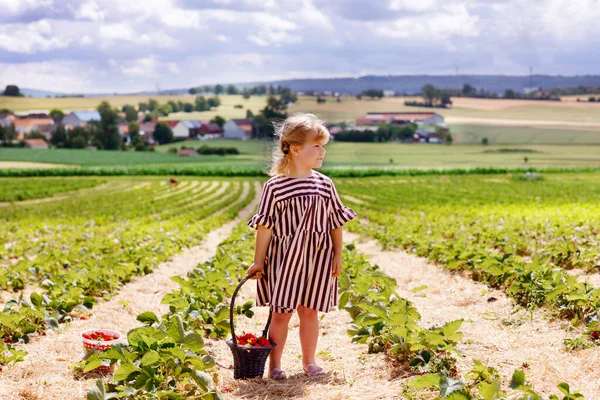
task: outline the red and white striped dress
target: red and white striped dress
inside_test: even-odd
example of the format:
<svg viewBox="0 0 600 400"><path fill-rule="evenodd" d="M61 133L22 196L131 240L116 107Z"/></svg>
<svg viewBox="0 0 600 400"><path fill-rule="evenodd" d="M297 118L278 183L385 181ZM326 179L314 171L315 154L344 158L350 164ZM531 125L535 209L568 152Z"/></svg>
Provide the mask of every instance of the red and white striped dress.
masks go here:
<svg viewBox="0 0 600 400"><path fill-rule="evenodd" d="M259 224L273 230L272 238L267 250L263 277L257 281L257 306L270 305L272 312L291 313L300 305L323 312L332 311L338 304L338 279L332 277L333 243L330 230L339 227L357 215L353 210L343 205L331 179L314 170L313 175L305 178L293 178L280 175L269 179L264 185L257 213L247 221L247 225L257 230Z"/></svg>

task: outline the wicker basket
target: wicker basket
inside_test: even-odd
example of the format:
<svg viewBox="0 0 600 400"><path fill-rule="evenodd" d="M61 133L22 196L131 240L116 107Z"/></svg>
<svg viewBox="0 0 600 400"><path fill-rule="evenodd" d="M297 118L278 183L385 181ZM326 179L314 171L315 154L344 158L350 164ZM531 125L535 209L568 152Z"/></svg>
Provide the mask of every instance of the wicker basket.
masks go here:
<svg viewBox="0 0 600 400"><path fill-rule="evenodd" d="M238 345L234 329L234 319L235 299L238 292L243 284L254 276L255 273L249 275L240 282L235 290L231 299L230 312L230 323L232 339L226 341L233 354L234 362L234 379L246 379L263 377L266 361L271 351L276 347L276 343L271 342L272 346L256 347L247 347ZM267 337L272 315L270 310L267 322L261 337Z"/></svg>

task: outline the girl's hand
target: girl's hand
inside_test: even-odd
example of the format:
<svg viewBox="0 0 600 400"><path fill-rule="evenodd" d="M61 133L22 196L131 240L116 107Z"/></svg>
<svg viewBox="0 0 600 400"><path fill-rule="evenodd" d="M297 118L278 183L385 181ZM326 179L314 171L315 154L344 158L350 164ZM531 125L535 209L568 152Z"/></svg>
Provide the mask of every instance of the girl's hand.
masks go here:
<svg viewBox="0 0 600 400"><path fill-rule="evenodd" d="M341 254L339 255L334 255L332 265L332 277L335 278L339 277L340 274L342 269L342 256Z"/></svg>
<svg viewBox="0 0 600 400"><path fill-rule="evenodd" d="M253 262L251 266L247 271L247 275L251 274L255 272L258 273L252 278L253 280L257 279L261 279L264 272L264 263L260 264Z"/></svg>

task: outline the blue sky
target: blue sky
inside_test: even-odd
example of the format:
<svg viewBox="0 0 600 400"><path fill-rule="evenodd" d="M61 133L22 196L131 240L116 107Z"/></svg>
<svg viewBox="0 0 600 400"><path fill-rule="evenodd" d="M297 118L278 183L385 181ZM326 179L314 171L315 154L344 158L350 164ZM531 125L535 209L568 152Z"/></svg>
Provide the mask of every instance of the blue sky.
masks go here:
<svg viewBox="0 0 600 400"><path fill-rule="evenodd" d="M0 0L0 86L13 83L23 87L64 92L124 92L156 89L157 82L162 89L208 84L311 77L342 77L372 74L453 74L458 70L462 74L528 74L530 64L536 73L557 75L600 74L600 0L293 0Z"/></svg>

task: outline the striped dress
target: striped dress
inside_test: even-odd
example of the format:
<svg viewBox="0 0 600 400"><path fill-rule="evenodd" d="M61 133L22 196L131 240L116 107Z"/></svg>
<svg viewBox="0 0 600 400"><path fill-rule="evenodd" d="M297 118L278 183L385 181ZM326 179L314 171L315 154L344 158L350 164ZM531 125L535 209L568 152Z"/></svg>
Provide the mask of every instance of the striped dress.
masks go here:
<svg viewBox="0 0 600 400"><path fill-rule="evenodd" d="M300 305L323 312L332 311L338 304L338 279L332 277L333 245L331 230L339 227L356 216L355 212L342 204L332 180L317 171L313 171L313 175L305 178L292 178L280 175L269 179L264 185L257 213L247 221L247 225L257 230L259 224L273 230L272 237L267 250L263 277L257 281L257 306L269 305L272 312L291 313Z"/></svg>

